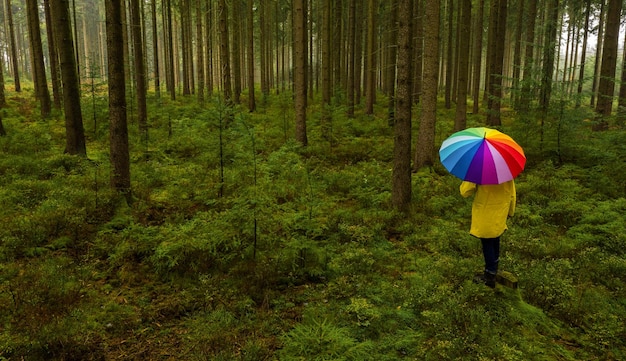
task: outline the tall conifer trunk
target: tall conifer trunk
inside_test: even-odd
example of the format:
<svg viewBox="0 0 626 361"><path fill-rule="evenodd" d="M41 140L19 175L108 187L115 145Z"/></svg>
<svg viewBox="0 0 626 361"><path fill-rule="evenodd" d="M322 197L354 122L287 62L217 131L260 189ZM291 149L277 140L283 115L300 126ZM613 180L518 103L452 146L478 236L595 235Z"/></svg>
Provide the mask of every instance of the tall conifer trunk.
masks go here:
<svg viewBox="0 0 626 361"><path fill-rule="evenodd" d="M392 175L392 201L395 208L403 212L409 209L411 198L411 138L412 98L413 88L412 84L413 58L413 37L412 24L413 0L398 0L398 31L397 72L396 107L394 122L394 163Z"/></svg>
<svg viewBox="0 0 626 361"><path fill-rule="evenodd" d="M34 80L37 98L40 103L40 110L42 117L46 118L50 115L51 109L51 101L47 83L44 61L41 33L37 0L26 0L29 36L32 54L31 56L34 74Z"/></svg>
<svg viewBox="0 0 626 361"><path fill-rule="evenodd" d="M86 155L86 148L80 98L80 93L77 68L75 58L74 45L71 32L69 17L69 0L51 0L50 5L56 43L58 46L58 51L60 62L61 75L63 86L63 101L65 118L66 136L66 145L65 152L69 154Z"/></svg>
<svg viewBox="0 0 626 361"><path fill-rule="evenodd" d="M128 134L126 107L126 90L124 67L124 57L122 11L122 0L105 0L106 20L106 34L108 67L109 119L110 123L109 127L110 159L112 169L111 184L114 189L126 197L129 202L131 198L130 169Z"/></svg>
<svg viewBox="0 0 626 361"><path fill-rule="evenodd" d="M293 9L295 45L295 57L294 61L295 67L294 79L295 95L295 106L296 122L295 126L296 140L303 146L307 146L306 115L306 108L307 96L306 92L307 88L306 79L306 54L305 50L307 45L305 17L306 5L306 0L293 0Z"/></svg>
<svg viewBox="0 0 626 361"><path fill-rule="evenodd" d="M437 95L439 71L439 50L440 7L439 0L426 0L424 13L425 19L424 24L425 28L424 35L424 65L423 86L422 109L421 119L419 126L418 138L415 153L415 159L413 167L415 171L426 166L430 166L434 164L435 131L437 102Z"/></svg>
<svg viewBox="0 0 626 361"><path fill-rule="evenodd" d="M139 4L139 0L131 0L131 20L132 28L133 50L134 71L136 94L138 113L138 122L140 131L147 136L147 122L146 79L143 46L142 27L140 21L141 17Z"/></svg>

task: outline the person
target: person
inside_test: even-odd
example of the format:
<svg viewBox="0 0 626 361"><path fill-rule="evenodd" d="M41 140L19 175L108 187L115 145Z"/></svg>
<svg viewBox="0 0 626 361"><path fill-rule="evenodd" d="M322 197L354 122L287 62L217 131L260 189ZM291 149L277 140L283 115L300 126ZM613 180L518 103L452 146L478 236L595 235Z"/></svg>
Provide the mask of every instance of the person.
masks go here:
<svg viewBox="0 0 626 361"><path fill-rule="evenodd" d="M500 238L507 228L506 222L508 217L512 217L515 213L516 199L516 191L514 181L510 181L495 185L480 185L466 181L462 182L460 186L460 192L462 196L466 198L474 195L472 207L470 234L480 239L481 241L485 265L484 273L476 275L475 282L483 283L489 287L495 288L500 254Z"/></svg>

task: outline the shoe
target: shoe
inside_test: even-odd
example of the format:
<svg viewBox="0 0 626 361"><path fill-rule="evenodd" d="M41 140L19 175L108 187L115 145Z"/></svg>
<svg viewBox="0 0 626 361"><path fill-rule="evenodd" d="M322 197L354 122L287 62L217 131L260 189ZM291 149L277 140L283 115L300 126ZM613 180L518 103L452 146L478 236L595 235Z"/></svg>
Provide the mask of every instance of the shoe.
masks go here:
<svg viewBox="0 0 626 361"><path fill-rule="evenodd" d="M474 282L480 284L484 284L489 287L491 288L495 288L496 284L496 274L491 273L486 271L483 271L485 272L475 275L474 280Z"/></svg>

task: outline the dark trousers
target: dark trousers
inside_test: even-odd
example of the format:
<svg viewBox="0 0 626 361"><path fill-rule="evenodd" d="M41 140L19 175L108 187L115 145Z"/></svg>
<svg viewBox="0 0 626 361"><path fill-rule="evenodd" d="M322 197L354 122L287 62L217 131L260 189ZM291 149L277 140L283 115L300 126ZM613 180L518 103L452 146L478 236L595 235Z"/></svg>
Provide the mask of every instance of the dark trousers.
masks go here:
<svg viewBox="0 0 626 361"><path fill-rule="evenodd" d="M481 238L482 247L485 263L485 271L493 274L497 274L499 260L500 250L500 236L495 238Z"/></svg>

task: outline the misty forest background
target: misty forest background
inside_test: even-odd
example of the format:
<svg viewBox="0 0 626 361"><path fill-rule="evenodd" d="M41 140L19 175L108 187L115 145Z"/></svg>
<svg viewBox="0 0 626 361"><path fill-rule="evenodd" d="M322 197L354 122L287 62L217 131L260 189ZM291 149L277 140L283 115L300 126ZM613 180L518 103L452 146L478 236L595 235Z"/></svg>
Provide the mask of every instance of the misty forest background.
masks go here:
<svg viewBox="0 0 626 361"><path fill-rule="evenodd" d="M622 0L317 0L127 0L2 0L0 14L0 360L626 360L626 209L625 56ZM468 234L472 201L459 196L459 181L440 165L437 152L441 142L455 130L485 125L505 131L520 143L527 154L526 170L517 178L518 208L503 239L501 267L519 276L518 289L499 286L494 290L472 283L473 274L483 268L479 242Z"/></svg>

